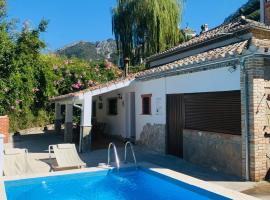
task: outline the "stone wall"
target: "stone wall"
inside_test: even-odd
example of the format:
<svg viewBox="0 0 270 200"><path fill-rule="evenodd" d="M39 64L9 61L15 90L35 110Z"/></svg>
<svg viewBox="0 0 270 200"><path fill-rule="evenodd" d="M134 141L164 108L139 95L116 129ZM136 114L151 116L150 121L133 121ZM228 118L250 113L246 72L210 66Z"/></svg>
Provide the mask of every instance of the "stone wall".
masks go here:
<svg viewBox="0 0 270 200"><path fill-rule="evenodd" d="M82 129L82 138L83 136L82 141L82 152L86 152L91 146L91 134L92 126L85 126L81 127Z"/></svg>
<svg viewBox="0 0 270 200"><path fill-rule="evenodd" d="M166 132L165 125L163 124L151 124L147 123L143 128L143 129L140 135L139 144L143 145L152 150L161 153L165 153L166 146L165 143L165 136Z"/></svg>
<svg viewBox="0 0 270 200"><path fill-rule="evenodd" d="M264 75L265 83L266 101L265 107L266 109L266 125L265 129L266 151L266 157L267 161L266 170L268 170L267 174L267 178L270 179L270 59L264 59L264 68L265 66ZM270 16L270 13L269 14Z"/></svg>
<svg viewBox="0 0 270 200"><path fill-rule="evenodd" d="M241 158L241 136L221 133L216 133L203 131L191 130L183 130L183 151L184 159L192 163L202 166L210 168L213 170L218 171L229 174L235 175L241 177L241 171L242 167Z"/></svg>
<svg viewBox="0 0 270 200"><path fill-rule="evenodd" d="M72 143L73 139L73 123L71 122L67 122L65 123L64 136L64 142L68 143Z"/></svg>

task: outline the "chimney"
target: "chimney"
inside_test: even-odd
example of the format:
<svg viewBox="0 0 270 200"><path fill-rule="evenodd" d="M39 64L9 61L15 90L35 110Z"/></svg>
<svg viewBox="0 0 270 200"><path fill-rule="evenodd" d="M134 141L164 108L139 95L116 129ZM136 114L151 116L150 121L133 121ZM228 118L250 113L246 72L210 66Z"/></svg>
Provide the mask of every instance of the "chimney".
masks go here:
<svg viewBox="0 0 270 200"><path fill-rule="evenodd" d="M129 62L130 60L127 56L124 60L124 69L125 77L127 77L129 72Z"/></svg>
<svg viewBox="0 0 270 200"><path fill-rule="evenodd" d="M203 24L201 27L201 34L208 31L209 30L208 25L209 24Z"/></svg>
<svg viewBox="0 0 270 200"><path fill-rule="evenodd" d="M260 0L260 18L261 22L267 24L265 25L270 25L270 0Z"/></svg>

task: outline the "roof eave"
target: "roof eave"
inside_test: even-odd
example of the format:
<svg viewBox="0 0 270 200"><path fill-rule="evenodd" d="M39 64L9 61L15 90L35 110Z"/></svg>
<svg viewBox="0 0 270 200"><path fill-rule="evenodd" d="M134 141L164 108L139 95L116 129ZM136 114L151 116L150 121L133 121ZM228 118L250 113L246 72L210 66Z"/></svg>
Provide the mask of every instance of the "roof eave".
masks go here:
<svg viewBox="0 0 270 200"><path fill-rule="evenodd" d="M212 43L218 40L226 39L235 37L234 35L237 33L241 32L245 32L249 30L250 30L251 27L247 27L243 28L233 32L228 32L232 35L223 35L211 38L211 39L203 41L204 42L199 42L189 46L185 47L180 47L168 52L165 52L165 53L150 57L146 59L147 63L151 62L177 54L182 52L187 51L194 48L199 46L203 46L204 45L212 42ZM270 31L269 29L265 29L269 31Z"/></svg>
<svg viewBox="0 0 270 200"><path fill-rule="evenodd" d="M98 88L92 89L90 88L73 93L71 93L64 95L59 96L51 98L50 101L51 103L71 101L74 100L80 100L83 95L90 92L92 96L94 96L110 92L116 90L124 88L130 85L135 78L134 76L133 78L131 78L117 82L113 82L109 85L106 84L101 87L96 87Z"/></svg>
<svg viewBox="0 0 270 200"><path fill-rule="evenodd" d="M180 67L175 69L166 71L158 72L150 74L143 75L136 78L137 80L144 81L146 80L159 78L177 75L183 73L190 73L195 71L193 70L199 71L206 70L206 68L204 67L211 66L219 66L217 67L224 66L222 67L228 66L232 66L230 65L239 63L239 57L242 57L240 56L232 56L234 57L229 57L224 59L212 61L208 61L199 64L197 63L190 65L185 66L184 68Z"/></svg>
<svg viewBox="0 0 270 200"><path fill-rule="evenodd" d="M84 94L83 93L79 94L75 95L76 94L70 94L58 96L50 98L49 101L51 103L55 103L65 101L69 101L73 100L72 101L76 98L77 98L81 97L79 96Z"/></svg>

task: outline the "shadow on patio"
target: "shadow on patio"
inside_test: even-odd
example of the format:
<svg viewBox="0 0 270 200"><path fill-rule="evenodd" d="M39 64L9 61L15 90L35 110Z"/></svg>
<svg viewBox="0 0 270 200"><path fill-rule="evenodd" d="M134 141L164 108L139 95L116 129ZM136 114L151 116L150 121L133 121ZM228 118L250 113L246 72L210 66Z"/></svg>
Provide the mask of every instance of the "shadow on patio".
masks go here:
<svg viewBox="0 0 270 200"><path fill-rule="evenodd" d="M17 148L24 148L28 149L29 153L48 153L48 146L54 144L58 144L65 143L64 141L64 137L63 133L59 134L57 134L52 130L48 130L48 131L33 133L35 134L23 135L16 135L12 136L12 147ZM124 145L124 143L116 138L104 135L96 135L94 138L93 136L91 148L92 150L105 149L107 148L109 143L113 142L119 147L125 146Z"/></svg>
<svg viewBox="0 0 270 200"><path fill-rule="evenodd" d="M55 134L54 131L47 131L45 132L38 132L34 134L24 135L16 135L12 136L12 146L15 148L24 148L28 149L29 153L47 153L48 151L48 146L52 144L64 143L63 142L64 138L62 134Z"/></svg>

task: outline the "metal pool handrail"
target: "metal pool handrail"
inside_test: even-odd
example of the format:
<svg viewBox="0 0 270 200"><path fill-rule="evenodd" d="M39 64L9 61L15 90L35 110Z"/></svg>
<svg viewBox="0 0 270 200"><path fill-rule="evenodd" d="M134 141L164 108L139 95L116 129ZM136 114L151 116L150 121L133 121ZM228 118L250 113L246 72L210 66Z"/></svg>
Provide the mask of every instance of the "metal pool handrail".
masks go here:
<svg viewBox="0 0 270 200"><path fill-rule="evenodd" d="M111 145L113 147L114 151L116 165L119 170L120 166L120 163L118 155L117 149L115 144L111 142L108 147L108 160L107 165L110 165L110 153Z"/></svg>
<svg viewBox="0 0 270 200"><path fill-rule="evenodd" d="M129 145L131 150L134 161L134 164L137 165L137 162L134 150L132 143L128 141L127 143L126 141L125 148L125 156L124 154L125 158L124 156L124 161L127 162L127 146Z"/></svg>

